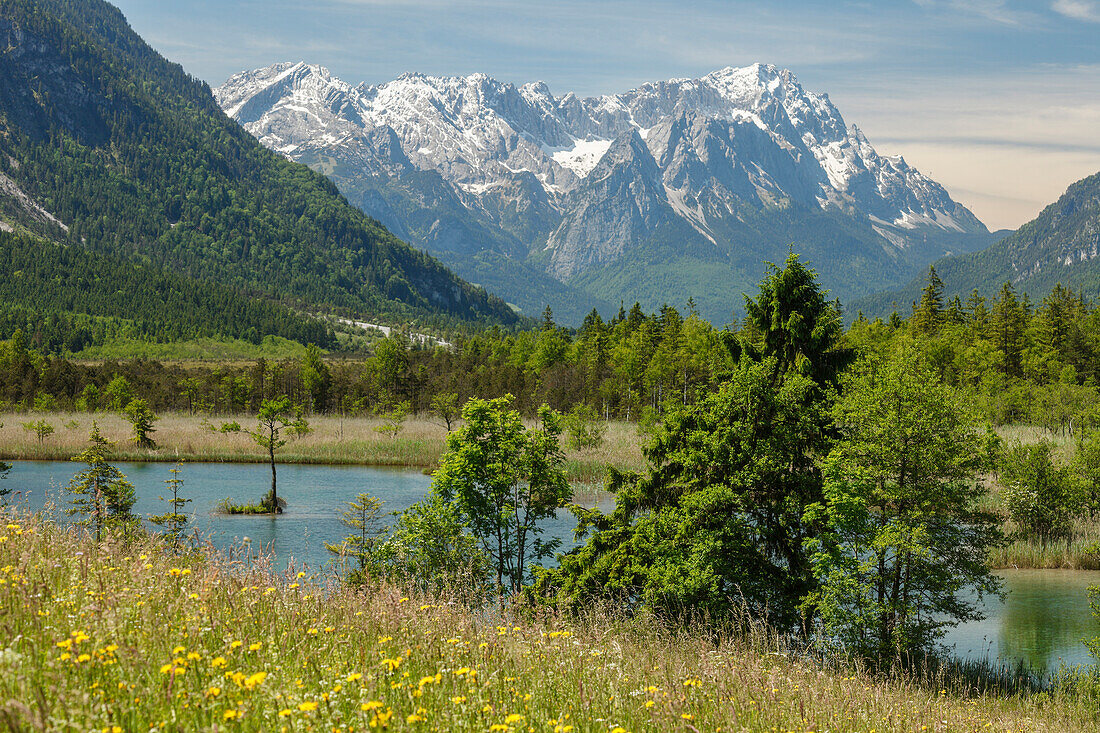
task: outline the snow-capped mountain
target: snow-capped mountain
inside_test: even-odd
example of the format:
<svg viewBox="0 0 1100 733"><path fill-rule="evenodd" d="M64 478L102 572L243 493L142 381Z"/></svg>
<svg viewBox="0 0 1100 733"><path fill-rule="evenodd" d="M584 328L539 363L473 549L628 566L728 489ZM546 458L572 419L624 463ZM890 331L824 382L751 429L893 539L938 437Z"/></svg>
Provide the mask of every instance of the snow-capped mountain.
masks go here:
<svg viewBox="0 0 1100 733"><path fill-rule="evenodd" d="M721 69L701 78L648 83L626 93L581 99L571 93L556 98L543 82L516 86L481 75L441 78L409 73L379 86L347 84L317 65L287 63L236 75L214 92L221 107L267 146L329 174L349 199L401 235L445 258L465 276L481 282L530 311L550 302L557 310L626 298L652 305L694 298L719 319L739 303L739 291L760 279L763 259L781 259L789 245L805 254L837 296L857 295L906 279L914 269L946 253L968 249L971 238L984 243L985 227L939 185L897 157L881 156L855 125L847 125L827 95L805 91L791 72L768 65Z"/></svg>

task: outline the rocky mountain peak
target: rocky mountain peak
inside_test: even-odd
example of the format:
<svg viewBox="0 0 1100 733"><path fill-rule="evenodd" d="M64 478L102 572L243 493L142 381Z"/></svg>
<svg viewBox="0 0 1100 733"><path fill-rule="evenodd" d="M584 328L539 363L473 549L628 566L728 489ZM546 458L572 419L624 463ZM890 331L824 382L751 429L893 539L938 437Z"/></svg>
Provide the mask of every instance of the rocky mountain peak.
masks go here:
<svg viewBox="0 0 1100 733"><path fill-rule="evenodd" d="M847 123L827 95L806 90L790 70L764 63L719 69L701 77L648 82L626 92L583 98L569 92L559 97L541 80L519 86L481 74L449 77L407 73L388 83L349 85L319 66L284 63L234 76L215 92L222 107L271 148L331 171L335 160L356 191L365 184L349 172L355 169L392 178L386 193L348 194L394 230L405 232L421 245L465 252L488 248L512 256L524 249L532 253L546 272L562 281L611 262L653 238L654 227L698 243L702 251L723 250L753 239L788 238L777 231L741 232L753 218L798 207L797 217L842 216L851 221L852 236L895 262L924 258L930 237L985 232L984 226L940 186L897 156L881 156L858 128ZM433 220L420 239L409 218L432 218L409 207L434 202L457 218ZM384 197L409 197L409 201L380 204Z"/></svg>

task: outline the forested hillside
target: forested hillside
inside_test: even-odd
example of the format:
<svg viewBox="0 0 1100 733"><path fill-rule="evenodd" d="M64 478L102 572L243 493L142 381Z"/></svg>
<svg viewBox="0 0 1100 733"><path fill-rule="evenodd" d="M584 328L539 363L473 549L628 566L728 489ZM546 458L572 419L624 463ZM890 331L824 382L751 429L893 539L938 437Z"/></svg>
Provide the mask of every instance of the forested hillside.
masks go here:
<svg viewBox="0 0 1100 733"><path fill-rule="evenodd" d="M13 226L37 231L98 256L93 261L72 253L54 261L60 267L104 261L103 279L140 280L151 276L135 270L119 275L124 259L152 271L172 272L216 287L204 309L233 291L240 299L254 294L308 311L336 311L441 325L459 322L515 323L518 319L502 301L458 279L433 258L402 243L375 222L348 205L328 180L265 149L219 110L207 86L159 56L130 29L119 10L100 0L0 0L0 173L8 179L0 189L0 212ZM156 311L168 330L185 330L173 307L164 312L122 287L114 297L72 290L65 308L78 314L109 315L123 308L136 318ZM190 309L186 322L211 316L225 336L241 330L227 327L233 313L199 310ZM6 303L51 312L61 304L38 297L34 302L15 299ZM38 226L26 212L40 208L62 223ZM245 327L261 327L263 318Z"/></svg>
<svg viewBox="0 0 1100 733"><path fill-rule="evenodd" d="M965 298L974 290L986 297L994 295L1004 282L1011 282L1017 290L1037 300L1046 296L1058 284L1078 290L1091 298L1100 294L1100 172L1071 185L1058 200L1045 208L1037 217L997 243L979 252L945 258L933 264L943 281L947 298L958 296ZM906 310L920 295L924 279L916 279L900 290L867 297L854 302L853 308L872 316L886 315L895 307Z"/></svg>
<svg viewBox="0 0 1100 733"><path fill-rule="evenodd" d="M104 343L110 335L160 342L219 336L258 342L263 335L274 335L327 348L336 344L333 334L322 321L301 314L270 300L242 297L240 292L220 285L164 273L105 254L92 254L80 247L57 244L31 235L0 232L0 259L10 267L0 282L0 335L23 329L31 345L46 352L78 352L90 345Z"/></svg>

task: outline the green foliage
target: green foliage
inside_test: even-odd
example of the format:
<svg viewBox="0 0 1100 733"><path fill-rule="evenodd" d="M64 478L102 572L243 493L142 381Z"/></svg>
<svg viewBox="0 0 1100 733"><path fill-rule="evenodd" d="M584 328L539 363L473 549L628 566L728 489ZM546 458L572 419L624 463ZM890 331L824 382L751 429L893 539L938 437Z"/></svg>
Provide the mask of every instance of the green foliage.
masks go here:
<svg viewBox="0 0 1100 733"><path fill-rule="evenodd" d="M121 413L127 406L134 397L132 386L128 380L123 376L116 374L102 391L102 398L107 409L112 411Z"/></svg>
<svg viewBox="0 0 1100 733"><path fill-rule="evenodd" d="M236 421L229 421L221 424L217 429L221 434L230 434L242 432L242 426Z"/></svg>
<svg viewBox="0 0 1100 733"><path fill-rule="evenodd" d="M1044 441L1033 445L1016 444L1007 451L1000 472L1003 498L1011 516L1022 536L1039 541L1044 544L1072 537L1073 520L1082 513L1085 503L1083 488L1070 467L1059 465L1054 461L1052 443Z"/></svg>
<svg viewBox="0 0 1100 733"><path fill-rule="evenodd" d="M744 296L749 322L739 346L753 358L774 357L775 375L795 373L806 377L822 387L834 383L840 370L846 365L850 355L836 349L842 330L839 310L834 304L827 302L817 283L815 272L802 265L797 255L792 253L788 257L783 270L771 264L771 270L762 282L756 300Z"/></svg>
<svg viewBox="0 0 1100 733"><path fill-rule="evenodd" d="M13 489L5 483L12 466L11 464L0 460L0 506L2 506L6 503L7 497L11 495Z"/></svg>
<svg viewBox="0 0 1100 733"><path fill-rule="evenodd" d="M156 442L150 437L150 433L155 432L154 423L158 418L149 407L147 402L142 398L134 398L127 403L123 411L132 426L132 441L143 448L156 449Z"/></svg>
<svg viewBox="0 0 1100 733"><path fill-rule="evenodd" d="M946 319L943 297L944 284L937 274L934 266L930 266L927 278L927 284L922 292L920 303L915 308L911 323L920 333L931 334L936 332Z"/></svg>
<svg viewBox="0 0 1100 733"><path fill-rule="evenodd" d="M286 439L281 437L281 432L293 423L290 398L283 396L279 398L265 399L262 403L257 417L258 425L254 431L250 431L250 435L257 444L268 451L271 471L271 485L269 493L261 503L272 514L281 512L285 504L278 496L275 453L287 443Z"/></svg>
<svg viewBox="0 0 1100 733"><path fill-rule="evenodd" d="M772 267L755 301L745 298L750 317L741 335L723 335L722 344L735 363L726 381L694 403L669 411L643 452L651 467L644 476L619 474L613 470L608 487L617 495L612 515L577 509L580 537L595 529L585 545L561 557L561 568L542 573L534 592L574 609L598 598L613 598L631 608L642 606L674 616L690 610L725 619L743 610L784 630L799 625L799 602L817 586L804 543L816 529L805 518L805 508L823 500L817 460L829 448L827 403L831 386L848 355L837 347L841 328L837 308L825 301L814 276L792 253L782 270ZM670 312L664 324L676 327Z"/></svg>
<svg viewBox="0 0 1100 733"><path fill-rule="evenodd" d="M566 430L567 444L572 450L596 450L603 444L607 429L606 423L602 421L595 409L588 405L578 403L564 416L563 421Z"/></svg>
<svg viewBox="0 0 1100 733"><path fill-rule="evenodd" d="M329 370L322 360L320 349L313 344L309 344L303 357L299 372L303 387L309 398L309 406L311 410L316 410L328 402L332 378Z"/></svg>
<svg viewBox="0 0 1100 733"><path fill-rule="evenodd" d="M40 393L34 397L33 408L36 412L49 412L57 409L58 403L56 399L51 395L43 393Z"/></svg>
<svg viewBox="0 0 1100 733"><path fill-rule="evenodd" d="M111 442L100 435L98 424L94 420L89 438L91 445L71 460L86 463L88 467L75 475L68 485L68 490L73 496L68 514L83 516L77 523L92 527L97 543L105 528L116 528L127 531L138 525L139 520L130 512L136 500L134 488L119 470L107 462L106 458Z"/></svg>
<svg viewBox="0 0 1100 733"><path fill-rule="evenodd" d="M188 520L188 516L180 511L192 500L181 498L179 494L184 482L180 475L182 471L182 462L178 462L170 470L171 477L164 481L171 493L171 499L165 500L163 496L160 499L168 504L169 512L149 517L151 522L164 527L166 536L172 543L180 543Z"/></svg>
<svg viewBox="0 0 1100 733"><path fill-rule="evenodd" d="M976 475L981 463L981 439L974 422L917 351L903 345L885 364L867 359L845 376L842 395L832 413L840 436L825 462L825 501L806 510L809 523L823 525L824 531L806 541L821 586L804 600L804 607L818 615L824 639L835 641L847 652L873 660L910 660L929 652L946 627L981 617L979 602L984 594L997 593L1000 585L987 566L988 551L1002 540L996 516L971 509L983 492Z"/></svg>
<svg viewBox="0 0 1100 733"><path fill-rule="evenodd" d="M561 557L561 569L542 573L536 590L541 595L552 594L557 602L576 608L600 598L611 598L631 608L643 606L674 617L688 610L726 619L744 609L784 630L798 624L798 603L815 585L803 542L813 532L803 519L805 507L821 500L821 482L813 460L828 447L820 426L825 421L824 406L815 396L820 387L808 378L792 373L773 386L778 361L770 356L759 362L743 358L727 383L695 404L667 414L653 441L642 450L651 466L645 476L613 474L608 486L616 495L615 510L609 515L576 509L580 520L579 535L595 530L585 545Z"/></svg>
<svg viewBox="0 0 1100 733"><path fill-rule="evenodd" d="M359 493L354 501L346 502L347 508L339 514L341 523L354 531L343 539L340 544L325 543L326 548L332 553L341 557L354 558L358 565L358 572L356 576L360 581L368 580L379 537L384 531L382 524L381 513L382 501L366 493Z"/></svg>
<svg viewBox="0 0 1100 733"><path fill-rule="evenodd" d="M529 564L550 556L561 541L542 541L540 522L552 516L572 495L562 467L564 461L559 445L560 417L545 405L539 409L539 426L529 429L524 426L521 414L512 408L513 398L508 395L491 401L472 399L462 408L463 425L448 436L447 449L434 476L432 487L446 503L453 501L491 560L497 589L517 592L528 579Z"/></svg>
<svg viewBox="0 0 1100 733"><path fill-rule="evenodd" d="M0 232L0 261L9 262L11 276L0 279L0 338L20 328L34 335L34 344L47 353L95 353L101 356L116 356L129 341L133 355L166 348L165 342L222 337L250 345L265 334L331 347L336 345L334 333L322 323L282 304L248 296L225 284L206 282L143 267L111 252L90 252L79 246L60 245L31 236Z"/></svg>
<svg viewBox="0 0 1100 733"><path fill-rule="evenodd" d="M294 418L286 427L287 433L296 439L304 437L312 433L313 429L310 425L308 420L301 405L296 405L294 411Z"/></svg>
<svg viewBox="0 0 1100 733"><path fill-rule="evenodd" d="M382 421L382 424L375 427L374 430L387 436L394 440L403 427L403 424L410 411L410 404L407 400L392 405L387 409L381 410L378 414Z"/></svg>
<svg viewBox="0 0 1100 733"><path fill-rule="evenodd" d="M476 537L471 534L456 503L445 500L439 492L432 489L427 497L401 513L375 555L377 566L390 578L430 593L453 592L471 602L485 598L491 566L489 557Z"/></svg>
<svg viewBox="0 0 1100 733"><path fill-rule="evenodd" d="M452 425L460 414L458 395L453 392L442 392L432 397L430 404L430 408L432 413L444 421L447 432L450 433L452 429Z"/></svg>
<svg viewBox="0 0 1100 733"><path fill-rule="evenodd" d="M49 422L43 419L21 423L24 430L28 432L34 433L40 446L50 435L54 434L55 430L54 426Z"/></svg>

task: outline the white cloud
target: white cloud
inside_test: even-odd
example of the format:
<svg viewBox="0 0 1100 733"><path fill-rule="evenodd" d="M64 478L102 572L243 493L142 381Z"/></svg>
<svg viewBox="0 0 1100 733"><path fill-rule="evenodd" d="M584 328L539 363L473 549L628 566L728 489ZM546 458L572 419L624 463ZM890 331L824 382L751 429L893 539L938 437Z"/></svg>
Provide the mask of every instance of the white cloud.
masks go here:
<svg viewBox="0 0 1100 733"><path fill-rule="evenodd" d="M1100 22L1100 7L1097 2L1089 0L1055 0L1051 6L1054 11L1069 18L1091 22Z"/></svg>

